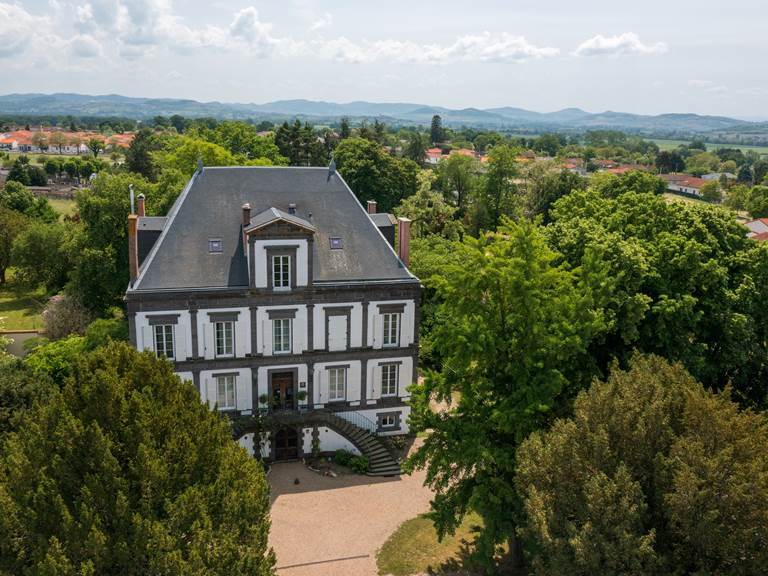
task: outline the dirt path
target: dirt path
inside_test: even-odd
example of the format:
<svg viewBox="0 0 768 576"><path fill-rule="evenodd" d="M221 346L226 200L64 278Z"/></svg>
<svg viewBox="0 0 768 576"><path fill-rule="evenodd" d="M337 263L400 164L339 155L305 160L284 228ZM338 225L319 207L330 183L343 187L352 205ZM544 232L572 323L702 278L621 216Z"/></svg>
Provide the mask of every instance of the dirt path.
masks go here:
<svg viewBox="0 0 768 576"><path fill-rule="evenodd" d="M428 510L431 493L423 485L424 472L398 478L374 478L352 475L335 478L323 477L308 470L300 463L274 464L269 477L273 502L271 511L272 523L270 542L277 555L278 574L285 576L373 576L377 574L375 555L377 551L402 522ZM300 484L294 485L294 478L299 478Z"/></svg>

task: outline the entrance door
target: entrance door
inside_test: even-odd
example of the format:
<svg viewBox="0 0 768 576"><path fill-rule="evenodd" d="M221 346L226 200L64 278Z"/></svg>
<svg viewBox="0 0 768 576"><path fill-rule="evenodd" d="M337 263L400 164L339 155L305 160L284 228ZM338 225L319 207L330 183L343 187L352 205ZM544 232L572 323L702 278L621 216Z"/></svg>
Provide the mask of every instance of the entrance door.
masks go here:
<svg viewBox="0 0 768 576"><path fill-rule="evenodd" d="M274 373L271 378L273 410L295 410L294 372L282 372L280 373Z"/></svg>
<svg viewBox="0 0 768 576"><path fill-rule="evenodd" d="M290 428L283 428L276 433L275 440L275 460L293 460L298 458L298 434L296 429Z"/></svg>

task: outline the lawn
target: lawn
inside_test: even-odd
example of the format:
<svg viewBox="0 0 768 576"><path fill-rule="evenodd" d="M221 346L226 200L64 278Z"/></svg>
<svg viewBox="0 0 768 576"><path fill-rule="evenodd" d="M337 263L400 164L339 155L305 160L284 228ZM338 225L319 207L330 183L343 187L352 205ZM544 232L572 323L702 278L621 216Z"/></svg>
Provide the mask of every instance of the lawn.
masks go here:
<svg viewBox="0 0 768 576"><path fill-rule="evenodd" d="M58 198L48 198L48 202L55 211L62 216L71 216L75 213L76 209L76 202L74 199Z"/></svg>
<svg viewBox="0 0 768 576"><path fill-rule="evenodd" d="M422 514L405 522L394 532L377 553L377 565L380 575L409 576L428 573L437 575L446 574L456 575L461 574L472 574L464 566L464 561L475 537L473 528L481 524L481 518L475 514L470 514L459 527L454 535L445 537L442 542L438 542L437 534L431 521Z"/></svg>
<svg viewBox="0 0 768 576"><path fill-rule="evenodd" d="M0 287L0 317L4 318L4 330L22 330L41 329L43 325L41 313L47 300L42 290L30 292L17 292L13 290L12 272L8 274L9 280L7 284Z"/></svg>

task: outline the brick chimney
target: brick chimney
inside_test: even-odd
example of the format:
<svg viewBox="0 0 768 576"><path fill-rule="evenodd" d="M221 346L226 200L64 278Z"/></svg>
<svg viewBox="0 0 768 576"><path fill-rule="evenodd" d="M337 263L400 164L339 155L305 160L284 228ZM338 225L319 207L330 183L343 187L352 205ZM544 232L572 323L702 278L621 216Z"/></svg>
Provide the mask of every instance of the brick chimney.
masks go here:
<svg viewBox="0 0 768 576"><path fill-rule="evenodd" d="M367 203L367 213L370 214L376 214L377 212L377 202L374 200L368 200Z"/></svg>
<svg viewBox="0 0 768 576"><path fill-rule="evenodd" d="M409 266L409 252L410 230L411 220L403 217L398 217L398 256L405 266Z"/></svg>
<svg viewBox="0 0 768 576"><path fill-rule="evenodd" d="M251 219L251 206L248 202L242 205L243 226L249 226Z"/></svg>
<svg viewBox="0 0 768 576"><path fill-rule="evenodd" d="M143 193L138 195L137 202L137 213L138 217L143 217L146 215L145 212L145 197Z"/></svg>
<svg viewBox="0 0 768 576"><path fill-rule="evenodd" d="M130 277L130 284L133 285L139 274L138 250L137 229L138 214L129 214L128 219L129 267Z"/></svg>

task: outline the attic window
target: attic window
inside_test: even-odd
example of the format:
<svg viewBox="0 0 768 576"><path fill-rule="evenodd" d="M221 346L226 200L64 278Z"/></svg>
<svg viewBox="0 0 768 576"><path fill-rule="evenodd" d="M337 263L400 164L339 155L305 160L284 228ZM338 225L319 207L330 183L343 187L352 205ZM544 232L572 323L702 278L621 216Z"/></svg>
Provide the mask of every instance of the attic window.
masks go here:
<svg viewBox="0 0 768 576"><path fill-rule="evenodd" d="M340 250L343 248L342 243L342 239L339 237L331 237L330 240L330 249L333 250Z"/></svg>
<svg viewBox="0 0 768 576"><path fill-rule="evenodd" d="M208 242L209 242L209 253L222 253L223 251L222 240L219 238L210 238Z"/></svg>

